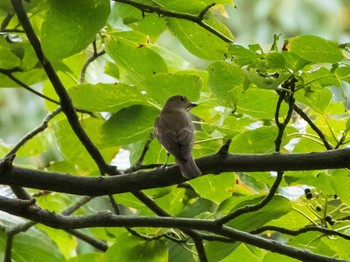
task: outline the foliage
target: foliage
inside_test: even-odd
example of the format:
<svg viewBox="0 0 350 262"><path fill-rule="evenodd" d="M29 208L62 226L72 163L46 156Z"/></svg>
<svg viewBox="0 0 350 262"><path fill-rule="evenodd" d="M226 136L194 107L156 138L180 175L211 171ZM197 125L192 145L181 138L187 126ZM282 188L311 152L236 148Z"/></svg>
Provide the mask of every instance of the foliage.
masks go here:
<svg viewBox="0 0 350 262"><path fill-rule="evenodd" d="M265 51L258 43L243 46L233 42L233 35L221 20L225 9L234 3L229 0L215 1L215 5L206 0L186 1L131 1L87 0L83 2L67 1L25 1L7 0L0 4L1 29L0 42L0 87L23 88L45 99L45 108L49 114L41 125L28 134L15 145L10 146L0 141L0 172L4 176L21 165L24 177L33 173L45 176L68 173L82 179L81 191L75 191L70 175L65 177L69 186L55 192L49 182L33 187L39 177L27 182L0 179L0 183L10 185L15 195L23 201L1 197L1 229L0 254L8 262L11 256L14 261L229 261L233 258L254 261L330 259L350 259L349 238L349 174L346 162L334 158L335 166L316 159L316 166L305 167L311 154L302 155L285 170L276 161L272 167L256 162L241 168L224 162L227 157L242 154L247 159L263 156L273 158L277 152L287 158L297 154L332 151L349 153L345 148L348 143L350 82L349 44L341 44L313 35L299 35L283 40L277 34L273 37L270 49ZM176 168L158 168L166 159L166 153L156 140L148 144L154 121L168 97L179 94L186 95L190 100L198 101L199 106L193 109L197 131L193 153L204 175L186 183ZM159 38L169 32L189 53L204 60L205 68L199 69L167 47ZM111 195L98 191L99 175L111 175L128 185ZM129 153L130 168L117 170L108 164L118 161L126 149ZM61 215L45 216L44 208ZM28 218L43 225L26 222L18 217ZM30 157L37 161L28 165L22 164ZM38 92L32 85L42 85L42 91ZM139 184L146 176L148 184ZM89 220L91 214L95 214L97 219ZM87 199L76 195L91 195ZM105 210L110 210L116 214L106 214ZM27 15L31 24L25 24ZM17 186L29 187L27 191ZM284 243L277 244L269 239Z"/></svg>

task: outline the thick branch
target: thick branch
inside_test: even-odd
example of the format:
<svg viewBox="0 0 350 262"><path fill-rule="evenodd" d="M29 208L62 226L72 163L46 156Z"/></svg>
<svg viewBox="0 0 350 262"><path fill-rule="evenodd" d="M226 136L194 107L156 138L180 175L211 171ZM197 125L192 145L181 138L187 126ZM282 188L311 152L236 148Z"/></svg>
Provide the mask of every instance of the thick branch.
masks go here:
<svg viewBox="0 0 350 262"><path fill-rule="evenodd" d="M13 200L2 197L0 197L0 209L1 209L14 215L24 217L54 228L66 229L71 229L95 227L153 227L189 229L203 230L225 236L234 240L242 242L295 258L305 261L342 261L340 260L315 254L309 251L286 245L273 240L270 240L228 227L224 226L217 226L215 220L197 219L182 218L156 217L115 216L110 213L101 213L93 215L73 217L68 217L55 214L28 204L27 208L13 208L17 203L12 203Z"/></svg>
<svg viewBox="0 0 350 262"><path fill-rule="evenodd" d="M20 186L51 191L68 193L72 194L96 196L127 192L145 189L163 187L183 183L185 180L181 175L177 166L173 166L167 169L162 168L130 174L110 177L81 177L51 172L46 172L15 167L8 167L5 162L0 162L0 184ZM216 154L203 157L196 160L196 162L203 174L218 174L222 172L247 172L274 171L311 170L332 169L349 168L350 164L350 148L335 150L318 153L296 154L284 154L250 155L234 155L228 154L225 158L220 154Z"/></svg>

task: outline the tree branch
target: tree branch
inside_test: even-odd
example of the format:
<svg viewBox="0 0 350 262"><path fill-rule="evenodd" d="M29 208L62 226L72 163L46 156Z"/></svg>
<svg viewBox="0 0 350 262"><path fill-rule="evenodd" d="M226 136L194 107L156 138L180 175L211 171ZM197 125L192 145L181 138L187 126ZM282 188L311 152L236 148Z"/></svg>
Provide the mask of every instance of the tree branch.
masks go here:
<svg viewBox="0 0 350 262"><path fill-rule="evenodd" d="M314 226L307 226L297 230L292 230L284 228L273 226L265 226L258 229L254 230L249 233L254 234L260 234L266 231L274 231L294 236L309 232L313 232L317 231L329 236L329 235L338 236L343 238L347 240L350 240L350 236L342 233L338 231L322 227Z"/></svg>
<svg viewBox="0 0 350 262"><path fill-rule="evenodd" d="M32 138L41 132L45 130L48 126L48 122L57 115L61 112L61 107L58 107L56 110L48 114L44 119L41 125L36 128L30 132L25 135L6 155L5 157L16 154L17 151L27 142Z"/></svg>
<svg viewBox="0 0 350 262"><path fill-rule="evenodd" d="M186 13L182 13L169 10L163 9L158 6L154 6L148 5L130 0L114 0L115 2L124 3L135 7L139 9L143 12L152 13L157 13L158 15L162 15L168 17L173 17L177 18L191 21L197 24L210 32L218 37L224 41L228 43L232 43L235 41L228 37L211 26L204 22L204 16L208 11L211 7L215 5L214 3L207 6L197 15L190 14Z"/></svg>
<svg viewBox="0 0 350 262"><path fill-rule="evenodd" d="M93 55L89 58L88 59L83 66L80 75L80 82L81 84L85 82L85 78L86 72L87 69L90 64L91 63L99 57L105 54L106 53L105 50L98 52L97 53L96 42L95 40L93 43Z"/></svg>
<svg viewBox="0 0 350 262"><path fill-rule="evenodd" d="M11 228L6 231L6 242L5 257L5 261L11 262L12 252L12 246L14 237L18 234L26 231L33 226L38 223L34 221L28 221L30 222L23 223L15 226ZM97 248L101 249L103 251L107 250L106 244L104 250L101 241L96 240L76 230L72 229L73 230L65 230L69 233L83 240ZM85 196L80 199L74 203L61 213L62 215L66 216L70 215L82 206L84 205L92 199L92 197L87 197ZM34 205L36 199L32 199L28 200L23 200L27 202L20 201L22 202L14 202L15 205L19 205L19 203L29 206Z"/></svg>
<svg viewBox="0 0 350 262"><path fill-rule="evenodd" d="M172 166L166 169L161 168L147 171L140 171L136 173L107 177L83 177L75 176L53 172L46 172L38 170L32 170L8 165L5 161L0 161L0 184L20 186L51 191L82 195L98 196L125 192L129 192L146 189L163 187L182 183L186 181L181 175L178 166ZM196 162L203 174L218 174L222 172L248 172L271 171L284 171L333 169L350 168L350 148L335 150L317 153L295 154L277 154L247 155L239 154L235 155L229 154L224 158L219 154L210 155L197 159Z"/></svg>
<svg viewBox="0 0 350 262"><path fill-rule="evenodd" d="M17 84L28 91L42 98L55 104L59 105L61 104L57 101L35 90L27 85L21 81L16 77L12 74L15 72L22 72L21 68L15 67L16 68L8 69L1 69L0 67L0 73L5 75ZM93 113L89 111L83 109L75 108L75 109L77 112L89 114L91 116L93 116Z"/></svg>
<svg viewBox="0 0 350 262"><path fill-rule="evenodd" d="M310 126L317 134L319 136L327 150L332 150L333 148L328 142L326 139L325 135L323 133L311 120L305 112L303 112L303 110L296 105L294 103L294 111L300 115Z"/></svg>
<svg viewBox="0 0 350 262"><path fill-rule="evenodd" d="M67 92L57 74L53 66L46 58L43 53L40 42L33 29L31 25L25 10L23 6L22 0L11 0L12 5L17 16L26 34L29 41L34 49L35 52L47 75L60 99L62 110L65 114L74 132L91 156L97 165L101 173L102 174L116 171L108 165L104 160L100 152L90 139L82 127L80 123L74 107L70 98Z"/></svg>
<svg viewBox="0 0 350 262"><path fill-rule="evenodd" d="M1 21L0 28L0 32L4 32L6 28L10 22L12 18L15 15L11 13L8 13L2 22Z"/></svg>
<svg viewBox="0 0 350 262"><path fill-rule="evenodd" d="M21 81L12 74L14 72L21 72L21 69L16 67L17 68L9 69L0 69L0 73L7 76L9 78L14 82L22 87L28 91L42 98L55 104L59 105L61 104L57 101L53 99L38 92Z"/></svg>
<svg viewBox="0 0 350 262"><path fill-rule="evenodd" d="M277 191L283 177L283 173L282 171L278 171L276 178L268 194L264 197L262 201L261 201L257 204L252 205L248 205L238 209L232 213L229 214L217 220L217 223L222 224L224 224L243 214L256 211L259 210L265 206L270 202Z"/></svg>
<svg viewBox="0 0 350 262"><path fill-rule="evenodd" d="M267 239L225 226L217 226L214 220L181 218L161 217L146 217L124 216L118 216L114 215L109 212L101 213L93 215L70 217L58 215L34 206L30 202L24 203L20 203L16 200L0 197L0 209L11 214L29 219L54 228L65 229L71 229L97 227L147 227L188 229L203 230L221 235L237 241L252 245L305 261L343 261L315 254L309 251L283 244L276 241ZM19 204L20 208L17 207Z"/></svg>

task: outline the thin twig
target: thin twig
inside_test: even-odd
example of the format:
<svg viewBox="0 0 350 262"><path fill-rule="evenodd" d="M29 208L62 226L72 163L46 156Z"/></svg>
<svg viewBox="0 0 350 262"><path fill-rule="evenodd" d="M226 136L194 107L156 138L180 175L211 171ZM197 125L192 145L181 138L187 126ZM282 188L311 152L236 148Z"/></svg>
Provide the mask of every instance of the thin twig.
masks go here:
<svg viewBox="0 0 350 262"><path fill-rule="evenodd" d="M49 97L44 95L30 87L18 79L19 78L14 77L12 73L15 72L21 72L21 69L19 68L16 68L8 70L2 69L0 69L0 73L4 74L5 75L13 81L28 91L35 94L36 95L57 105L59 105L61 104L57 101ZM19 69L15 71L14 71L15 69Z"/></svg>
<svg viewBox="0 0 350 262"><path fill-rule="evenodd" d="M91 63L99 57L105 54L106 53L105 50L103 50L99 52L97 52L96 41L93 41L93 55L89 58L88 59L83 66L80 75L80 82L81 84L85 82L85 78L86 72L87 69L90 64Z"/></svg>
<svg viewBox="0 0 350 262"><path fill-rule="evenodd" d="M316 126L305 112L300 108L296 105L294 104L293 108L295 112L299 114L310 126L317 134L319 136L327 150L332 150L333 148L328 142L323 132Z"/></svg>
<svg viewBox="0 0 350 262"><path fill-rule="evenodd" d="M276 124L279 130L277 137L275 141L275 146L276 152L279 152L282 141L283 134L285 129L291 118L293 110L294 100L293 96L295 80L292 79L284 84L289 85L292 92L292 94L286 91L282 91L279 96L279 98L276 106L275 117ZM283 177L283 171L278 171L276 178L269 192L264 199L257 204L253 205L248 205L238 209L234 212L223 217L216 221L220 224L224 224L241 215L250 212L256 211L262 208L268 204L273 198L278 189ZM289 108L287 115L284 121L281 123L279 119L279 115L281 104L285 100L288 102Z"/></svg>
<svg viewBox="0 0 350 262"><path fill-rule="evenodd" d="M232 213L229 214L215 221L219 224L224 224L236 218L237 217L246 213L253 212L261 209L265 206L270 202L277 191L278 188L282 180L283 176L283 171L278 171L277 174L276 178L273 185L272 185L270 190L263 200L256 204L252 205L247 205L243 207L238 209Z"/></svg>
<svg viewBox="0 0 350 262"><path fill-rule="evenodd" d="M2 22L1 21L0 28L0 32L4 32L4 31L10 22L12 18L15 15L11 13L8 13Z"/></svg>
<svg viewBox="0 0 350 262"><path fill-rule="evenodd" d="M189 232L187 233L192 239L195 245L197 251L198 257L200 262L207 262L208 260L205 249L204 248L203 241L199 234L194 231L193 232Z"/></svg>
<svg viewBox="0 0 350 262"><path fill-rule="evenodd" d="M69 230L64 230L68 233L85 242L89 244L93 247L103 252L107 251L108 247L108 246L104 241L98 240L94 237L88 236L90 235L85 234L80 231L72 229L67 229Z"/></svg>
<svg viewBox="0 0 350 262"><path fill-rule="evenodd" d="M275 141L275 150L276 152L280 152L282 141L282 139L285 129L290 121L292 116L294 106L295 102L294 96L295 84L297 81L295 78L291 78L283 83L283 87L289 90L291 92L283 90L279 93L279 98L276 106L275 117L275 121L278 128L278 133L277 137ZM279 120L280 107L283 100L285 100L288 104L289 108L288 109L287 115L282 124Z"/></svg>
<svg viewBox="0 0 350 262"><path fill-rule="evenodd" d="M18 67L14 67L16 68L8 69L1 69L0 67L0 73L4 74L5 75L20 86L27 90L28 91L40 97L53 103L57 105L60 105L60 102L57 101L37 91L30 87L20 80L13 75L14 72L22 72L22 69ZM94 114L90 111L89 111L82 109L76 108L76 110L77 112L89 114L90 116L94 116Z"/></svg>
<svg viewBox="0 0 350 262"><path fill-rule="evenodd" d="M44 119L40 126L37 127L33 130L28 133L23 137L21 139L6 155L5 157L16 154L17 151L27 142L32 138L41 132L45 130L48 126L48 122L61 112L61 107L58 107L57 109L47 115Z"/></svg>
<svg viewBox="0 0 350 262"><path fill-rule="evenodd" d="M218 152L218 154L220 154L224 156L228 155L229 153L229 148L232 140L230 139L228 139L221 147Z"/></svg>
<svg viewBox="0 0 350 262"><path fill-rule="evenodd" d="M316 226L307 226L297 230L292 230L280 227L274 226L265 226L258 229L254 230L249 233L254 234L260 234L266 231L274 231L289 235L296 236L304 233L317 231L329 236L330 235L338 236L343 238L347 240L350 240L350 236L342 233L338 231L322 227Z"/></svg>
<svg viewBox="0 0 350 262"><path fill-rule="evenodd" d="M142 164L147 152L149 149L151 143L154 138L154 133L152 132L149 137L149 138L146 143L144 147L140 157L136 164L126 170L125 169L125 173L129 173L134 172L141 169L142 167L145 168L152 168L157 167L160 165L156 165L142 166Z"/></svg>
<svg viewBox="0 0 350 262"><path fill-rule="evenodd" d="M235 41L228 37L211 26L204 22L204 16L207 11L213 6L216 4L211 4L207 6L197 15L190 14L186 13L182 13L169 10L163 9L158 6L153 6L129 0L114 0L115 2L124 3L135 7L139 9L143 12L152 13L157 13L158 15L162 15L168 17L173 17L177 18L191 21L197 24L212 33L217 36L224 41L228 43L232 43Z"/></svg>

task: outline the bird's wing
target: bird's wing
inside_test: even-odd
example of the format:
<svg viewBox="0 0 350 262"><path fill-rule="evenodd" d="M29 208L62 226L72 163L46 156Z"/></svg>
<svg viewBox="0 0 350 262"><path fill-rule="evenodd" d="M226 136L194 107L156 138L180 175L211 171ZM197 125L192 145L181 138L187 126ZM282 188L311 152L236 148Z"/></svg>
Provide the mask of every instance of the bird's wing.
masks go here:
<svg viewBox="0 0 350 262"><path fill-rule="evenodd" d="M179 121L165 121L169 118L160 118L159 116L156 120L154 131L156 136L160 142L166 149L170 153L176 157L174 158L179 158L183 160L187 160L191 155L191 151L193 144L193 125L189 124L185 126L179 126Z"/></svg>
<svg viewBox="0 0 350 262"><path fill-rule="evenodd" d="M183 128L179 130L175 133L170 131L164 134L166 142L169 146L171 146L172 151L168 150L171 153L177 158L182 158L180 159L187 160L190 156L191 158L191 152L193 144L193 131L190 125L189 127ZM167 148L165 145L164 146Z"/></svg>

